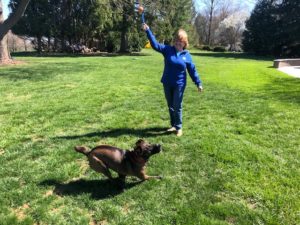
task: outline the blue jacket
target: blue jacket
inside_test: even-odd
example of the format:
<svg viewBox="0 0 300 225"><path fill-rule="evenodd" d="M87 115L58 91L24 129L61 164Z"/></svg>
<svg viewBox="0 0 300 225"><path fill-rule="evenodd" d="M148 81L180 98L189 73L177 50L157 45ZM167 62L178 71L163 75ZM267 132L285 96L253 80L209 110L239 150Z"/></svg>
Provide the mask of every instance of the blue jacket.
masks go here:
<svg viewBox="0 0 300 225"><path fill-rule="evenodd" d="M177 56L177 52L174 46L166 45L157 42L156 38L152 33L150 29L146 30L147 36L153 49L163 54L164 58L164 63L165 65L161 81L164 84L172 86L186 86L186 69L194 83L198 86L202 83L197 72L194 63L193 65L191 54L186 50L182 51Z"/></svg>

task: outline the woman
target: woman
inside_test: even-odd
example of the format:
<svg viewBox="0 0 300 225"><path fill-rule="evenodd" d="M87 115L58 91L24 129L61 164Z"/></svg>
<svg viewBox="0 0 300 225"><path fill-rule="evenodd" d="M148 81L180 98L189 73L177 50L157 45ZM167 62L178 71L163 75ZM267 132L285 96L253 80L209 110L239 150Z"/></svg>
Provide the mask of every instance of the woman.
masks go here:
<svg viewBox="0 0 300 225"><path fill-rule="evenodd" d="M186 32L182 29L178 30L174 38L174 45L172 46L158 43L147 24L143 24L143 30L146 31L147 36L153 49L163 54L164 58L164 70L161 81L164 87L164 91L168 106L170 115L170 119L171 127L167 130L170 132L176 131L176 136L182 136L182 106L183 96L186 84L186 70L187 70L191 78L196 85L200 93L203 90L202 83L196 70L195 66L192 61L192 58L190 54L186 49L188 45L188 37Z"/></svg>

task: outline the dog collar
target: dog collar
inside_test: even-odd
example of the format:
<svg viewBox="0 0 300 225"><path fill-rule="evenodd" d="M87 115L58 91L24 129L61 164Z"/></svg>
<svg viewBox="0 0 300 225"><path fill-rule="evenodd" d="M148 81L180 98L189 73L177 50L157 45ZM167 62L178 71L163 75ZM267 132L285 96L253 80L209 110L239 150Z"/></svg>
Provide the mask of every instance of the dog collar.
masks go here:
<svg viewBox="0 0 300 225"><path fill-rule="evenodd" d="M128 155L127 153L129 159L134 163L142 165L145 165L147 161L141 157L138 157L136 153L132 151L128 151Z"/></svg>

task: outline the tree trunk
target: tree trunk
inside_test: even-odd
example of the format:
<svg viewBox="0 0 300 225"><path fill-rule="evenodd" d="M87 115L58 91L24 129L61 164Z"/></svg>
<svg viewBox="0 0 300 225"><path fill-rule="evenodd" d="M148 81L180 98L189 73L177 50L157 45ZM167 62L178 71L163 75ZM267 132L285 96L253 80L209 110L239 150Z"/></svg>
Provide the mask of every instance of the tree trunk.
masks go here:
<svg viewBox="0 0 300 225"><path fill-rule="evenodd" d="M8 64L12 62L12 60L8 49L7 40L7 35L5 35L2 39L1 41L0 39L0 64Z"/></svg>
<svg viewBox="0 0 300 225"><path fill-rule="evenodd" d="M25 36L23 40L24 42L24 51L27 52L27 46Z"/></svg>
<svg viewBox="0 0 300 225"><path fill-rule="evenodd" d="M39 36L37 36L38 50L38 54L41 54L42 52L42 38L39 34Z"/></svg>
<svg viewBox="0 0 300 225"><path fill-rule="evenodd" d="M1 38L0 36L0 64L4 64L9 63L11 62L11 58L8 50L7 39L7 35L5 35ZM4 21L3 13L2 0L0 0L0 26L2 26Z"/></svg>
<svg viewBox="0 0 300 225"><path fill-rule="evenodd" d="M212 23L214 8L214 0L211 0L210 6L209 17L209 21L208 36L208 44L210 47L211 43L211 35Z"/></svg>
<svg viewBox="0 0 300 225"><path fill-rule="evenodd" d="M123 53L128 52L128 43L127 32L124 30L123 29L121 33L121 37L120 52Z"/></svg>
<svg viewBox="0 0 300 225"><path fill-rule="evenodd" d="M47 51L50 52L51 50L51 38L49 34L48 39L48 45L47 43L48 47Z"/></svg>
<svg viewBox="0 0 300 225"><path fill-rule="evenodd" d="M54 35L54 41L53 52L56 52L57 50L58 41L56 37Z"/></svg>

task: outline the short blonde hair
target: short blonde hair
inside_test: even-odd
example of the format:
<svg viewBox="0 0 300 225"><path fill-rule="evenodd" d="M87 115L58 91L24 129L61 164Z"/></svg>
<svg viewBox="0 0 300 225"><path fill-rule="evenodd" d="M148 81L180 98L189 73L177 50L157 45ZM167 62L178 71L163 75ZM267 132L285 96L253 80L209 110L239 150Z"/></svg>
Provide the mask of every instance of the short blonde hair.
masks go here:
<svg viewBox="0 0 300 225"><path fill-rule="evenodd" d="M185 50L188 46L189 45L188 40L188 36L185 30L181 29L179 29L176 33L174 37L174 40L179 40L184 43L184 48Z"/></svg>

